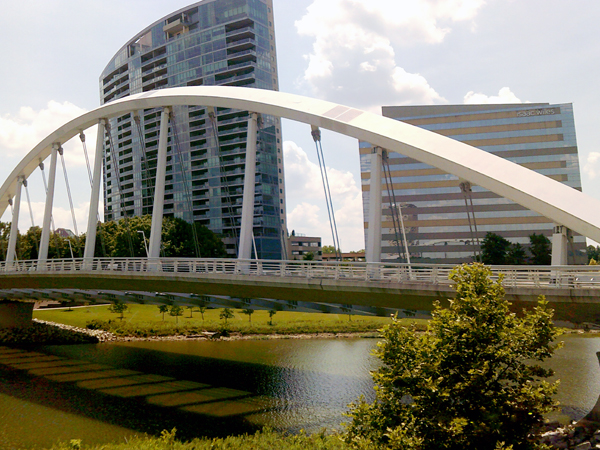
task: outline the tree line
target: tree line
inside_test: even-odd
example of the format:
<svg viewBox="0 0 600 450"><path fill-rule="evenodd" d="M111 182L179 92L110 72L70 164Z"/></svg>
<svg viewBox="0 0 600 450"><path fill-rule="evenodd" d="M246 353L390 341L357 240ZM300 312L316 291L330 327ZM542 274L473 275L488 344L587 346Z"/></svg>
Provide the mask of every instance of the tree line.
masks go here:
<svg viewBox="0 0 600 450"><path fill-rule="evenodd" d="M151 227L151 215L144 215L98 224L96 236L95 257L145 257ZM182 219L170 217L163 217L161 256L183 258L196 256L194 240L194 231L191 224ZM86 235L64 237L56 233L51 233L48 254L48 259L59 259L75 257L83 257ZM200 257L213 258L222 258L227 257L225 246L219 236L201 224L194 224L200 253ZM17 260L34 260L38 258L41 235L41 227L33 226L23 234L19 233L17 244ZM0 261L5 261L10 233L10 223L0 222Z"/></svg>
<svg viewBox="0 0 600 450"><path fill-rule="evenodd" d="M529 236L530 244L528 248L524 247L519 243L512 243L503 237L494 233L488 232L482 242L481 247L481 263L493 265L551 265L551 242L545 235L533 233Z"/></svg>

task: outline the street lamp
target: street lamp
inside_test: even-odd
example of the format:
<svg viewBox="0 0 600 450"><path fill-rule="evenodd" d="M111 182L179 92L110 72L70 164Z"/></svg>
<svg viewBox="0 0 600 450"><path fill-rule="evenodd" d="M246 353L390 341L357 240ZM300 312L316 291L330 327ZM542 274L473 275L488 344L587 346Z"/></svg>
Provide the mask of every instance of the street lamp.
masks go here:
<svg viewBox="0 0 600 450"><path fill-rule="evenodd" d="M143 230L138 230L138 233L142 234L144 242L144 246L146 251L147 258L149 258L149 253L146 238L145 234Z"/></svg>

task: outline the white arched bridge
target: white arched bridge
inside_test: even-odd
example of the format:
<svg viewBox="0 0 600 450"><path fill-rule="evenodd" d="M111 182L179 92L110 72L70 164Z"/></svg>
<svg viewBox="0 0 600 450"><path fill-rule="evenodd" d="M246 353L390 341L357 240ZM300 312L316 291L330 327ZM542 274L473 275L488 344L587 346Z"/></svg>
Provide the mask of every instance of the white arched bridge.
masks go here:
<svg viewBox="0 0 600 450"><path fill-rule="evenodd" d="M600 319L600 309L596 304L600 286L600 272L593 267L565 265L567 228L600 243L600 202L559 182L486 152L446 137L394 120L342 105L280 92L246 88L202 86L166 89L131 96L107 104L66 123L43 140L24 157L0 188L0 216L12 204L12 219L6 259L0 266L0 298L25 301L40 298L65 300L198 303L243 307L355 312L375 314L386 310L429 311L434 301L452 296L448 278L449 266L380 264L381 206L381 185L382 149L400 153L443 170L514 201L553 220L557 224L553 242L553 267L496 267L494 273L504 273L507 293L516 306L526 305L543 293L556 309L559 317L579 321ZM367 263L331 262L263 261L251 259L255 174L257 117L260 113L310 124L314 131L323 128L372 143L371 168L370 228L367 233ZM238 259L160 259L167 153L169 110L178 106L200 106L251 111L248 129L241 227ZM162 109L156 173L151 231L147 258L115 259L98 258L94 253L102 172L104 132L108 119L151 108ZM91 194L84 254L82 259L48 260L57 159L67 141L97 124L98 131L97 149L91 175ZM16 261L16 251L22 187L27 185L27 179L48 157L50 161L38 260Z"/></svg>

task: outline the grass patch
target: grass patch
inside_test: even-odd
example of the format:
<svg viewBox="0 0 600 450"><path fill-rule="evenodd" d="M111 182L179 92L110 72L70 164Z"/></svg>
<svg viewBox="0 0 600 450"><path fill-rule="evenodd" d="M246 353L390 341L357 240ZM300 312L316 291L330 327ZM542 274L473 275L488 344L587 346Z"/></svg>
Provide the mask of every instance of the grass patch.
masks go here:
<svg viewBox="0 0 600 450"><path fill-rule="evenodd" d="M47 309L34 311L34 318L84 328L89 324L123 336L136 336L140 337L157 336L165 336L177 334L190 335L197 334L203 331L221 331L225 329L230 333L253 334L296 334L319 333L373 333L390 322L390 317L353 316L350 321L348 315L280 311L270 318L268 311L256 310L249 321L247 316L240 310L232 310L235 316L226 322L220 318L221 309L207 309L204 313L204 320L199 312L185 308L183 316L172 317L167 313L163 316L156 305L145 305L129 304L122 321L118 314L109 311L109 305L78 308L68 312L64 309ZM417 326L425 328L427 321L416 319L404 319L407 325L416 322Z"/></svg>
<svg viewBox="0 0 600 450"><path fill-rule="evenodd" d="M63 443L53 446L51 450L176 450L270 450L274 449L281 450L344 450L354 448L342 441L339 436L322 433L309 435L302 433L295 435L286 435L265 429L253 435L235 436L212 439L196 439L185 443L175 440L174 432L163 431L161 437L137 437L130 439L127 443L113 444L105 444L97 446L87 446L79 440L73 440L68 443ZM366 450L375 450L375 448L366 444L360 448Z"/></svg>

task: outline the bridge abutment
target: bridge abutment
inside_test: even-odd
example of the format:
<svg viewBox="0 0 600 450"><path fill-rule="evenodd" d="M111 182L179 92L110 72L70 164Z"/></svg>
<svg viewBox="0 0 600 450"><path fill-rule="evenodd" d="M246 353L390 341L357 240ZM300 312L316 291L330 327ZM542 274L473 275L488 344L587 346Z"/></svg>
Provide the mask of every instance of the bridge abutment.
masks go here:
<svg viewBox="0 0 600 450"><path fill-rule="evenodd" d="M4 301L0 301L0 329L5 328L24 328L32 326L32 314L34 306L34 303L24 302Z"/></svg>

